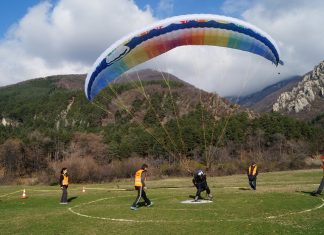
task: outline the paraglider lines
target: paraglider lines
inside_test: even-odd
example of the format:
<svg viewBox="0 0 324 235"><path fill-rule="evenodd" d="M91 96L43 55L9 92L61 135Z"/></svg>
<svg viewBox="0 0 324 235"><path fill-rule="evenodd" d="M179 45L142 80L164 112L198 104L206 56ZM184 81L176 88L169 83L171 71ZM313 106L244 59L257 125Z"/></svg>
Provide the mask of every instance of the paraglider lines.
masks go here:
<svg viewBox="0 0 324 235"><path fill-rule="evenodd" d="M134 115L127 107L123 102L123 101L118 98L118 94L112 87L110 83L108 86L112 92L113 92L117 99L120 103L119 105L116 103L119 107L124 109L129 115L131 115L138 125L142 127L144 130L145 131L151 136L172 156L173 156L173 153L163 144L152 134L144 124L139 122L140 121L136 121L136 119ZM110 111L103 108L99 106L102 110L106 111L106 112L111 114L111 112ZM110 100L102 95L101 96L108 100Z"/></svg>
<svg viewBox="0 0 324 235"><path fill-rule="evenodd" d="M182 137L182 131L180 127L179 121L178 114L177 110L176 110L174 102L173 97L170 86L169 82L168 82L163 74L164 73L160 71L161 75L162 75L163 79L168 87L170 96L172 101L173 111L174 109L174 114L175 116L178 129L182 146L184 153L185 155L186 151L185 144ZM181 159L180 160L183 158L180 156Z"/></svg>

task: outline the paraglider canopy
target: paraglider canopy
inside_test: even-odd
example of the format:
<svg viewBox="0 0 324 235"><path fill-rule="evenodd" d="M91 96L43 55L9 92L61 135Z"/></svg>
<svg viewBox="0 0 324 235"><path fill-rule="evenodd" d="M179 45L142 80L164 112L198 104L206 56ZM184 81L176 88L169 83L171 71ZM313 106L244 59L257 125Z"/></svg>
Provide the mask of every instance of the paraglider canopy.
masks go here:
<svg viewBox="0 0 324 235"><path fill-rule="evenodd" d="M224 47L236 49L252 53L263 57L276 65L284 63L280 59L280 55L277 45L271 37L260 29L244 21L234 18L216 15L196 14L172 17L161 21L149 26L146 28L128 35L113 44L105 51L101 55L96 61L87 76L85 84L85 92L86 96L89 100L93 100L98 93L117 77L133 67L151 59L179 46L192 45L208 45Z"/></svg>

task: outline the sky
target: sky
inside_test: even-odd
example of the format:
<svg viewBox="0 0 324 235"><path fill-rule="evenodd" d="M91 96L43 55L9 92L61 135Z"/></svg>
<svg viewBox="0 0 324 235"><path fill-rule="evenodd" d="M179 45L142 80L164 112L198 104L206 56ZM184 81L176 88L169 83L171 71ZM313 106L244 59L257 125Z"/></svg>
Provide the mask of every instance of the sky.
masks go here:
<svg viewBox="0 0 324 235"><path fill-rule="evenodd" d="M60 74L76 74L87 73L99 55L113 43L124 36L167 17L185 14L217 14L238 18L256 26L269 34L277 43L285 65L276 67L264 58L248 53L235 50L217 47L189 46L176 48L152 60L137 67L136 69L150 68L169 72L190 83L204 90L218 93L223 96L234 95L238 96L245 95L262 89L267 86L294 75L303 75L324 59L324 1L320 0L170 0L52 0L46 1L36 0L0 0L0 87L34 78Z"/></svg>

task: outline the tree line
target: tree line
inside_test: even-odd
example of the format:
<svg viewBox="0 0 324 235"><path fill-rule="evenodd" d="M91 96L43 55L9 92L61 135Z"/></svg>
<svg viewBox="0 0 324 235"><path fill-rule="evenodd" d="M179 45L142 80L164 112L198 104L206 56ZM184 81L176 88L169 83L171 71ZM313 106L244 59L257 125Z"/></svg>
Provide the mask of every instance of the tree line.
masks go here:
<svg viewBox="0 0 324 235"><path fill-rule="evenodd" d="M86 101L82 91L61 89L54 85L57 79L40 79L2 89L0 93L0 104L1 116L18 121L18 126L0 126L0 177L2 181L10 182L22 178L33 178L42 183L55 183L57 174L61 167L68 166L75 182L88 181L101 181L130 176L142 161L150 162L155 176L172 175L187 175L197 168L205 168L211 174L217 175L243 173L251 160L257 161L264 171L276 170L297 169L313 166L307 164L305 159L324 151L323 115L320 115L311 122L302 121L276 113L266 113L250 117L246 111L232 112L217 117L202 104L197 104L181 116L179 106L182 94L176 89L184 86L177 82L168 83L174 90L170 92L151 92L149 101L137 95L130 102L129 109L117 108L113 113L110 107L115 97L138 87L159 84L164 88L159 80L140 84L116 84L114 91L107 89L105 95L97 98L96 102L103 105L99 107Z"/></svg>

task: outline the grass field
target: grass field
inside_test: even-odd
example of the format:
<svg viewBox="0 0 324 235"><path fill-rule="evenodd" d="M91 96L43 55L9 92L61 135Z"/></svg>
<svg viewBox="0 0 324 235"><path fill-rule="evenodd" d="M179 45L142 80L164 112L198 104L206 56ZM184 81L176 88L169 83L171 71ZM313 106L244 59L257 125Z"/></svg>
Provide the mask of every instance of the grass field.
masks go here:
<svg viewBox="0 0 324 235"><path fill-rule="evenodd" d="M257 191L249 190L246 175L208 178L208 182L214 197L214 202L205 204L180 204L181 201L189 199L189 195L194 195L195 191L191 183L191 178L171 178L153 181L148 181L147 195L155 203L151 208L143 207L136 211L131 211L130 206L136 196L136 192L132 190L132 181L128 180L103 184L79 185L69 185L69 205L59 205L59 199L61 192L58 186L0 186L0 234L144 234L296 234L324 234L324 195L314 197L309 195L319 184L323 173L319 170L302 170L286 172L264 173L259 175L257 185ZM26 188L28 199L20 199L22 188ZM82 193L82 187L86 187L86 192Z"/></svg>

